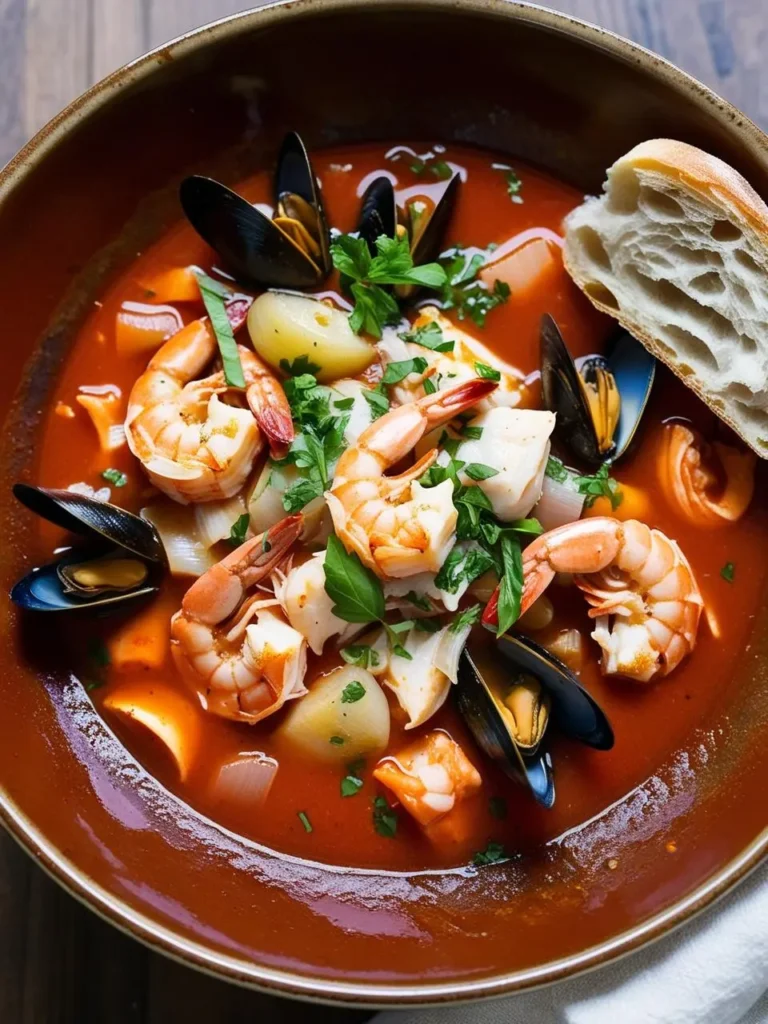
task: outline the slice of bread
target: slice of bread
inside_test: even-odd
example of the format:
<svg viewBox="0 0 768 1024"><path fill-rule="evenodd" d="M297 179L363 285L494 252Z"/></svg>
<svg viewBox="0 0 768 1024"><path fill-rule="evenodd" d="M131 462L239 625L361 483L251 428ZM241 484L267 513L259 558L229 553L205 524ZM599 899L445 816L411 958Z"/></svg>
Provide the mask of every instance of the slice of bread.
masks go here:
<svg viewBox="0 0 768 1024"><path fill-rule="evenodd" d="M566 218L565 264L568 272L597 308L616 318L657 357L664 362L761 456L768 459L768 207L740 174L719 159L682 142L658 139L640 144L610 167L602 197L589 198Z"/></svg>

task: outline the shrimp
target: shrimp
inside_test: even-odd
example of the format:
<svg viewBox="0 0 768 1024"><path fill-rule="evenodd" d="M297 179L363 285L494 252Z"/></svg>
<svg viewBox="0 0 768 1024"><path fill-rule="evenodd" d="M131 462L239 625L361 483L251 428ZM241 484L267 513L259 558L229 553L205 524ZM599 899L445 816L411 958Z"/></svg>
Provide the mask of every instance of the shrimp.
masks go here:
<svg viewBox="0 0 768 1024"><path fill-rule="evenodd" d="M379 761L373 772L374 777L393 792L408 812L425 828L446 815L460 802L476 791L482 784L481 776L456 741L442 730L433 730L420 738L407 748L394 755L385 757Z"/></svg>
<svg viewBox="0 0 768 1024"><path fill-rule="evenodd" d="M263 534L247 541L196 580L184 596L181 609L171 619L171 649L179 670L196 691L203 707L212 714L252 724L277 711L285 702L302 696L307 692L303 682L306 669L306 641L302 635L285 622L275 599L246 598L247 590L269 575L301 533L302 518L298 515L285 518ZM256 625L249 623L255 615Z"/></svg>
<svg viewBox="0 0 768 1024"><path fill-rule="evenodd" d="M386 477L383 472L406 456L425 433L449 421L484 398L496 388L496 381L476 378L448 390L426 396L414 402L391 410L362 432L356 443L344 452L338 462L331 489L325 495L332 517L335 531L348 551L356 553L364 564L382 577L402 578L426 571L437 573L453 543L457 515L452 501L453 485L449 479L432 488L424 488L416 481L437 458L437 448L428 452L409 469L396 476Z"/></svg>
<svg viewBox="0 0 768 1024"><path fill-rule="evenodd" d="M642 683L668 675L694 648L703 601L690 565L676 543L661 532L633 519L623 522L607 517L595 517L562 526L539 536L523 553L524 583L521 604L521 614L529 608L559 572L576 574L574 580L591 605L589 616L597 621L592 636L602 649L601 669L605 675L621 675ZM488 625L496 622L497 594L493 596L482 619Z"/></svg>
<svg viewBox="0 0 768 1024"><path fill-rule="evenodd" d="M199 380L198 376L217 353L217 342L209 321L205 318L191 322L161 346L132 388L125 426L130 451L140 460L153 483L168 496L182 503L220 500L233 496L241 489L262 446L260 428L268 439L274 455L281 456L294 438L290 407L280 384L252 350L238 345L246 386L245 396L250 409L226 404L217 396L231 391L221 370Z"/></svg>

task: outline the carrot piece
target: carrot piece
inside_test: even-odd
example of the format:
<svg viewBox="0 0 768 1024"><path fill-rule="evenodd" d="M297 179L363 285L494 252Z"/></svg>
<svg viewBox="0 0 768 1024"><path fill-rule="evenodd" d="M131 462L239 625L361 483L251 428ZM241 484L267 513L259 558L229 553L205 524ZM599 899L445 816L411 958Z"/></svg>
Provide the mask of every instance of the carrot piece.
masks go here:
<svg viewBox="0 0 768 1024"><path fill-rule="evenodd" d="M103 707L117 716L127 727L152 738L174 763L181 781L187 778L193 765L200 746L201 732L201 712L188 699L166 684L153 682L123 684L111 690L104 698Z"/></svg>
<svg viewBox="0 0 768 1024"><path fill-rule="evenodd" d="M76 395L76 401L88 412L98 436L101 451L107 453L118 449L126 443L126 439L122 426L124 415L122 411L122 402L112 393L102 395L82 394Z"/></svg>
<svg viewBox="0 0 768 1024"><path fill-rule="evenodd" d="M202 299L195 270L192 266L171 268L141 281L142 286L149 292L153 293L150 301L154 303L169 303L196 302L202 305Z"/></svg>
<svg viewBox="0 0 768 1024"><path fill-rule="evenodd" d="M598 497L590 508L584 510L584 516L607 516L624 521L634 519L645 521L649 518L651 511L650 499L648 493L641 488L621 483L618 488L623 498L619 505L614 509L608 497Z"/></svg>
<svg viewBox="0 0 768 1024"><path fill-rule="evenodd" d="M511 289L510 301L525 301L549 285L561 267L561 258L554 243L543 238L535 238L483 268L478 277L491 289L496 280L506 283Z"/></svg>
<svg viewBox="0 0 768 1024"><path fill-rule="evenodd" d="M115 332L117 354L121 356L128 356L146 353L157 349L166 340L183 328L183 321L177 310L172 306L155 306L139 303L125 302L117 314Z"/></svg>
<svg viewBox="0 0 768 1024"><path fill-rule="evenodd" d="M118 629L110 638L107 644L110 656L112 669L119 673L141 670L154 671L163 668L170 651L170 620L167 607L161 602L154 602L135 614Z"/></svg>

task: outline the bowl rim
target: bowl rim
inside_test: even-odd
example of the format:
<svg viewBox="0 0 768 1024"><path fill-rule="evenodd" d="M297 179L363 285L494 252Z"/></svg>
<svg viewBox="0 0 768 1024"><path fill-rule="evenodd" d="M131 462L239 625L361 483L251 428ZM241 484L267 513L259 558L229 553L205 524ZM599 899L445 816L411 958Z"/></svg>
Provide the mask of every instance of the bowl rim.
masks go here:
<svg viewBox="0 0 768 1024"><path fill-rule="evenodd" d="M385 984L320 978L264 966L205 947L140 913L95 881L49 841L0 783L0 822L25 851L63 888L103 919L154 950L202 972L268 993L318 1003L376 1008L465 1002L494 998L536 988L597 969L671 933L711 905L756 869L768 855L768 826L743 851L695 889L653 917L597 945L546 964L479 979L433 984ZM74 126L106 105L118 91L143 79L159 65L254 26L264 26L287 17L359 10L359 0L274 0L264 6L224 17L189 31L149 51L94 84L57 114L0 170L0 202L1 206ZM367 8L461 10L483 17L515 20L575 38L629 63L640 64L669 87L719 111L744 147L768 168L768 136L742 112L698 80L655 53L612 32L575 17L520 0L365 0Z"/></svg>

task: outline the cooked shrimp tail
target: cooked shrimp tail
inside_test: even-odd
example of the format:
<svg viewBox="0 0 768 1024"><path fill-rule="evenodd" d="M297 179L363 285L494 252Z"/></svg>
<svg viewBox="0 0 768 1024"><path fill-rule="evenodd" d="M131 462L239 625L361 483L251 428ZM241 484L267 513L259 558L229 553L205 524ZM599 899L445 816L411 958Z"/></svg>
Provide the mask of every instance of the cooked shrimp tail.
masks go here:
<svg viewBox="0 0 768 1024"><path fill-rule="evenodd" d="M277 459L284 457L295 436L294 427L290 407L282 385L254 351L243 346L239 346L240 357L246 382L246 395L249 406L269 444L272 456Z"/></svg>

